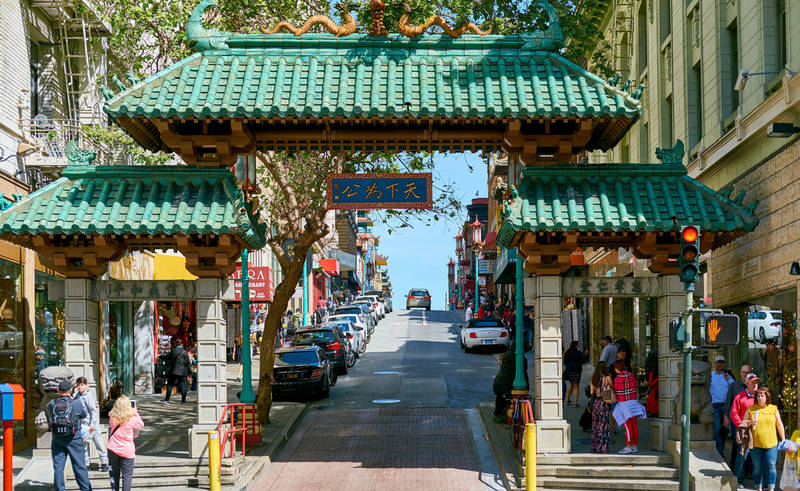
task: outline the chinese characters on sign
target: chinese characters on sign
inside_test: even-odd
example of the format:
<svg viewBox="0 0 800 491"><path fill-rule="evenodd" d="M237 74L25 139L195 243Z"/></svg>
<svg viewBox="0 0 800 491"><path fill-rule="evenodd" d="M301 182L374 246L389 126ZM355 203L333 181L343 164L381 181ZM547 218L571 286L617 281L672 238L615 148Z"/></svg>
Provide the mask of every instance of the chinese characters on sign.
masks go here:
<svg viewBox="0 0 800 491"><path fill-rule="evenodd" d="M432 175L428 173L406 173L402 174L332 174L328 176L328 209L358 209L403 208L426 209L432 208Z"/></svg>
<svg viewBox="0 0 800 491"><path fill-rule="evenodd" d="M564 278L562 290L563 295L569 297L649 297L661 295L661 287L659 279L654 277L594 277L590 278Z"/></svg>
<svg viewBox="0 0 800 491"><path fill-rule="evenodd" d="M155 280L151 281L129 280L97 280L94 287L94 298L99 300L120 301L145 300L184 300L196 298L195 282L188 280Z"/></svg>

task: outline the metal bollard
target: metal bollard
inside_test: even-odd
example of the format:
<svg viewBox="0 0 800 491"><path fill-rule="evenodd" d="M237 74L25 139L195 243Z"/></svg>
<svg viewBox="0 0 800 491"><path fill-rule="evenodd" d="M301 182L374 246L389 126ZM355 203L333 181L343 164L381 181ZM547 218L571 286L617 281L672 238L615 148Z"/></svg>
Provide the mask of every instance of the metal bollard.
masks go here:
<svg viewBox="0 0 800 491"><path fill-rule="evenodd" d="M208 436L209 475L209 483L211 491L221 491L220 470L220 450L219 433L216 431L209 431Z"/></svg>
<svg viewBox="0 0 800 491"><path fill-rule="evenodd" d="M537 450L536 433L536 423L530 423L526 425L525 438L525 445L526 459L525 468L526 490L536 490L536 454Z"/></svg>

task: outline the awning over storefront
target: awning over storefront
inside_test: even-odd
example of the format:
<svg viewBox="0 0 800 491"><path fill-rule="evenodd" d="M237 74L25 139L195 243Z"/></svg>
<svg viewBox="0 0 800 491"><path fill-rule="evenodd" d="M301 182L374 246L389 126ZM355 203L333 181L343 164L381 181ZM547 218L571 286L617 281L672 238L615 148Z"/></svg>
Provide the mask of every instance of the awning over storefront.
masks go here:
<svg viewBox="0 0 800 491"><path fill-rule="evenodd" d="M515 249L505 249L501 249L496 261L493 276L494 284L513 284L516 279L516 264L517 254Z"/></svg>
<svg viewBox="0 0 800 491"><path fill-rule="evenodd" d="M484 241L483 245L484 249L494 249L496 246L496 242L497 232L491 232L489 233L488 233Z"/></svg>
<svg viewBox="0 0 800 491"><path fill-rule="evenodd" d="M340 275L340 270L339 263L337 259L333 259L328 258L328 259L320 259L320 265L322 269L327 275L332 277Z"/></svg>

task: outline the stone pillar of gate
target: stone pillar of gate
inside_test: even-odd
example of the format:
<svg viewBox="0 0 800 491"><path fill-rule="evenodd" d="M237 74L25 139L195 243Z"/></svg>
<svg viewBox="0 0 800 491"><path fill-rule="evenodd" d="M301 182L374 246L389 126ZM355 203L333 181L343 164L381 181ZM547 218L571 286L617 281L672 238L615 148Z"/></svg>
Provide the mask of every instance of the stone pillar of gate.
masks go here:
<svg viewBox="0 0 800 491"><path fill-rule="evenodd" d="M560 276L535 276L526 282L526 298L533 296L535 317L534 336L534 345L535 365L533 385L534 391L534 415L537 425L537 449L539 453L566 453L570 451L571 440L570 425L563 418L562 383L562 344L561 323L562 301L562 280Z"/></svg>
<svg viewBox="0 0 800 491"><path fill-rule="evenodd" d="M198 383L197 389L198 405L198 422L189 430L189 455L194 458L207 457L208 432L216 428L227 401L226 372L226 329L224 317L224 304L223 299L228 282L214 278L201 278L195 281L197 301L197 349Z"/></svg>
<svg viewBox="0 0 800 491"><path fill-rule="evenodd" d="M92 299L94 281L87 279L65 279L65 331L64 335L65 351L65 366L71 370L76 379L81 376L86 377L89 386L97 398L101 364L99 347L100 335L99 302Z"/></svg>
<svg viewBox="0 0 800 491"><path fill-rule="evenodd" d="M673 401L679 397L681 382L679 378L678 365L681 361L681 353L673 353L670 346L669 333L669 324L672 319L678 317L685 307L685 296L682 283L676 275L659 277L661 295L657 300L658 365L659 379L659 416L653 420L651 427L651 445L653 450L665 451L673 416Z"/></svg>

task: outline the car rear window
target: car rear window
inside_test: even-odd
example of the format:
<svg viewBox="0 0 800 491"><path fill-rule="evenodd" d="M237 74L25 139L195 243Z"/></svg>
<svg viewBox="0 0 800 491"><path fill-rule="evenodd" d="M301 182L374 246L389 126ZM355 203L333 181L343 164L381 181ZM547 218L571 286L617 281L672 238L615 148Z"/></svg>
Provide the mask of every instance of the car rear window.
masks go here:
<svg viewBox="0 0 800 491"><path fill-rule="evenodd" d="M412 290L410 294L412 296L427 296L428 294L428 292L424 290Z"/></svg>
<svg viewBox="0 0 800 491"><path fill-rule="evenodd" d="M334 312L337 314L358 314L362 313L362 310L358 307L352 307L348 308L338 309Z"/></svg>
<svg viewBox="0 0 800 491"><path fill-rule="evenodd" d="M470 327L499 327L502 325L499 321L491 320L492 321L486 320L478 320L480 321L475 321L470 324Z"/></svg>
<svg viewBox="0 0 800 491"><path fill-rule="evenodd" d="M345 316L337 317L335 318L338 319L346 319L352 321L353 323L357 323L358 319L356 315L343 315Z"/></svg>
<svg viewBox="0 0 800 491"><path fill-rule="evenodd" d="M329 326L333 327L337 327L343 331L344 332L349 332L350 327L350 323L348 322L335 322L333 323L329 323Z"/></svg>
<svg viewBox="0 0 800 491"><path fill-rule="evenodd" d="M295 340L297 344L310 344L316 341L326 341L331 342L335 341L335 334L330 330L315 330L311 331L299 331L296 335Z"/></svg>
<svg viewBox="0 0 800 491"><path fill-rule="evenodd" d="M275 364L277 366L287 366L294 365L313 364L319 362L316 352L312 351L299 351L295 352L276 353Z"/></svg>
<svg viewBox="0 0 800 491"><path fill-rule="evenodd" d="M782 312L780 311L772 311L770 312L774 320L781 320L782 318Z"/></svg>

